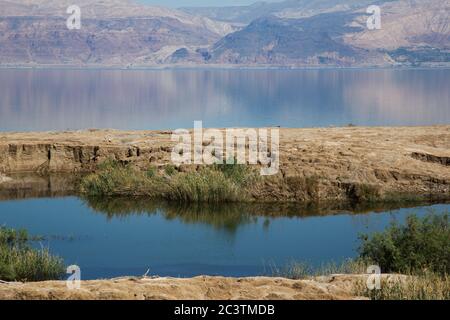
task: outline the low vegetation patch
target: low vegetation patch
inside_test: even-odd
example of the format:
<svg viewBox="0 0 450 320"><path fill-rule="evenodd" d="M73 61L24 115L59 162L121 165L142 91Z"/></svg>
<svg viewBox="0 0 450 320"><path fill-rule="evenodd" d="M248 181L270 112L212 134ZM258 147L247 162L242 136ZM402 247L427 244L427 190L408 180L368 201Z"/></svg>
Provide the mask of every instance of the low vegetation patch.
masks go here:
<svg viewBox="0 0 450 320"><path fill-rule="evenodd" d="M43 249L37 250L32 248L28 243L36 238L30 238L26 231L22 230L18 231L0 226L0 280L7 281L35 281L56 280L61 278L65 271L63 262L61 258L51 255L47 249Z"/></svg>
<svg viewBox="0 0 450 320"><path fill-rule="evenodd" d="M347 195L350 200L357 202L375 202L381 200L380 192L378 186L374 185L366 184L362 183L358 184L352 184L347 185Z"/></svg>
<svg viewBox="0 0 450 320"><path fill-rule="evenodd" d="M367 288L365 279L357 283L355 290L355 294L359 296L364 296L374 300L450 300L450 276L438 274L431 272L426 272L421 274L398 275L397 277L387 278L382 278L380 289L372 290L368 290Z"/></svg>
<svg viewBox="0 0 450 320"><path fill-rule="evenodd" d="M321 265L318 267L314 267L310 264L302 262L293 261L284 267L282 268L272 267L272 276L282 277L290 279L299 280L311 278L319 276L335 274L365 274L367 266L366 262L361 259L348 259L343 262L338 264L333 262L328 263Z"/></svg>
<svg viewBox="0 0 450 320"><path fill-rule="evenodd" d="M151 168L145 172L131 166L121 164L113 161L109 161L102 164L96 172L83 178L81 182L81 192L89 196L103 196L126 195L137 196L141 195L156 199L161 199L185 202L226 202L249 201L249 196L246 189L258 179L257 172L250 167L243 165L222 165L204 166L193 172L179 172L176 167L166 166L158 169Z"/></svg>

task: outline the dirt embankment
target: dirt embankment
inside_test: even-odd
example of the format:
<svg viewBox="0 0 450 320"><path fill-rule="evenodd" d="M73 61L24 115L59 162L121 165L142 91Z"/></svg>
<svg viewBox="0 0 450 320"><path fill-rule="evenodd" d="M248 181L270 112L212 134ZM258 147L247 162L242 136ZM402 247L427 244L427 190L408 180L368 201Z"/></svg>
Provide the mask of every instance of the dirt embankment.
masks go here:
<svg viewBox="0 0 450 320"><path fill-rule="evenodd" d="M191 299L200 300L226 300L249 299L254 300L277 299L293 300L346 299L365 299L355 295L355 286L365 284L366 276L358 275L335 275L315 278L310 280L291 280L283 278L260 277L244 278L232 278L203 276L185 279L175 278L123 278L107 280L82 281L80 289L68 289L65 281L51 281L32 283L0 283L0 299L80 299L87 300L104 299L159 300Z"/></svg>
<svg viewBox="0 0 450 320"><path fill-rule="evenodd" d="M402 198L450 200L450 125L423 127L372 127L324 128L302 129L280 129L280 170L277 175L264 178L262 183L255 186L251 193L256 200L275 201L346 200L385 200ZM109 158L132 164L144 169L153 166L160 166L170 163L172 149L175 143L171 141L171 131L142 131L86 130L88 131L32 133L0 133L0 172L2 176L0 184L5 188L14 186L14 181L6 181L5 176L10 176L14 173L69 173L94 171L99 163ZM180 170L189 170L185 166Z"/></svg>

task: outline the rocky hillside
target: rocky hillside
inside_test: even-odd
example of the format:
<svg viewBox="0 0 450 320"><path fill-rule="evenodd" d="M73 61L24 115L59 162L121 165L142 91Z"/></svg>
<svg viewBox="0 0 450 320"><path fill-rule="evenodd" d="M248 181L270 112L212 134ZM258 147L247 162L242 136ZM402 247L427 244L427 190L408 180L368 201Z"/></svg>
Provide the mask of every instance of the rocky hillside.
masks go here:
<svg viewBox="0 0 450 320"><path fill-rule="evenodd" d="M212 60L221 63L244 64L261 64L294 65L298 64L311 65L326 64L351 65L364 58L365 51L354 47L342 41L342 37L347 34L362 31L362 28L349 26L354 15L343 13L341 14L324 14L305 19L296 19L290 20L273 17L260 18L241 31L228 35L214 45L211 52Z"/></svg>
<svg viewBox="0 0 450 320"><path fill-rule="evenodd" d="M203 8L177 10L138 4L130 0L80 0L76 2L82 9L82 26L80 30L68 30L66 26L67 8L72 1L28 0L22 1L0 0L0 65L38 65L113 66L202 65L224 65L329 66L389 66L450 65L450 0L380 0L374 2L381 6L382 20L382 30L368 30L366 8L374 0L288 0L280 2L260 3L245 7Z"/></svg>
<svg viewBox="0 0 450 320"><path fill-rule="evenodd" d="M96 19L140 18L163 18L176 20L188 26L194 26L203 28L208 31L222 36L235 30L228 23L218 22L202 16L188 14L181 11L157 6L151 6L139 4L132 0L110 0L106 1L98 0L77 0L75 3L79 6L82 11L83 18ZM71 0L61 0L57 1L51 0L28 0L12 1L0 0L1 8L2 6L1 16L33 16L46 17L50 16L63 17L67 18L66 9L75 2Z"/></svg>
<svg viewBox="0 0 450 320"><path fill-rule="evenodd" d="M228 23L216 22L204 17L194 16L175 10L159 7L144 6L125 0L99 1L77 0L82 12L82 26L80 30L67 30L66 21L69 16L65 11L73 2L66 0L59 1L41 0L11 1L0 1L0 64L70 64L74 65L95 64L112 65L153 64L164 63L165 59L181 47L196 48L207 46L212 44L223 36L234 30Z"/></svg>
<svg viewBox="0 0 450 320"><path fill-rule="evenodd" d="M450 62L450 0L406 0L386 3L381 7L382 11L382 29L372 32L366 29L352 34L346 34L344 38L344 42L355 47L362 48L382 53L386 53L397 63L402 63L419 64L423 62L433 61L438 62ZM357 17L352 24L361 26L366 23L365 18L360 10Z"/></svg>
<svg viewBox="0 0 450 320"><path fill-rule="evenodd" d="M271 16L255 20L242 30L226 36L213 46L211 55L213 61L224 63L249 64L327 65L349 66L358 65L386 65L401 64L414 65L426 63L450 63L450 28L449 23L450 1L434 0L402 0L381 4L382 22L382 30L369 30L366 26L367 16L366 9L349 10L318 14L313 16L299 19L290 19Z"/></svg>

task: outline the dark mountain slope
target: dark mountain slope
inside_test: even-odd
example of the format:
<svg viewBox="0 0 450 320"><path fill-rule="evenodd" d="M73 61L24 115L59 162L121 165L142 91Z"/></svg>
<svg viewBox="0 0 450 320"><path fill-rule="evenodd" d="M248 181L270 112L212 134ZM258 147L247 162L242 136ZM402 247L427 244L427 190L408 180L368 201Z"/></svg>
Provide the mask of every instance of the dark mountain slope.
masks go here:
<svg viewBox="0 0 450 320"><path fill-rule="evenodd" d="M282 19L274 17L261 18L251 23L247 28L226 36L212 47L212 53L213 61L223 63L234 63L245 64L249 63L280 64L300 63L305 64L317 62L322 63L335 63L341 65L352 63L363 54L364 50L356 49L349 45L342 42L340 38L346 33L359 31L360 27L350 27L345 25L353 19L353 14L342 13L340 14L325 14L306 19Z"/></svg>

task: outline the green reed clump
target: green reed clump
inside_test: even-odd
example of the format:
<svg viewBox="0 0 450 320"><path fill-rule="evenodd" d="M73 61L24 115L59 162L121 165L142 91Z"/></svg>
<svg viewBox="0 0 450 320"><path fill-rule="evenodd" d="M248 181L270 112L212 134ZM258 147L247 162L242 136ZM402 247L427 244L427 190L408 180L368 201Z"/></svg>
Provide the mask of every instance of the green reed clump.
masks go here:
<svg viewBox="0 0 450 320"><path fill-rule="evenodd" d="M399 224L396 220L384 231L370 235L362 235L360 238L362 242L360 246L359 251L361 258L373 261L380 266L385 273L397 272L402 273L414 273L426 271L430 271L444 275L450 273L450 236L449 217L448 213L438 214L430 213L421 219L415 215L409 215L406 220L406 224Z"/></svg>
<svg viewBox="0 0 450 320"><path fill-rule="evenodd" d="M23 230L16 231L16 230L0 227L0 279L6 281L39 281L60 279L64 273L64 264L61 258L51 255L47 249L34 249L29 246L29 242L32 238L29 237L27 232Z"/></svg>
<svg viewBox="0 0 450 320"><path fill-rule="evenodd" d="M98 171L85 177L81 181L80 186L81 192L90 196L134 195L139 195L158 196L161 190L164 186L164 182L162 178L153 171L149 170L145 172L136 169L129 165L121 164L115 161L109 160L98 166Z"/></svg>
<svg viewBox="0 0 450 320"><path fill-rule="evenodd" d="M163 198L170 200L174 200L182 202L230 202L247 201L249 198L246 192L246 188L252 183L256 181L258 177L254 169L245 165L235 164L214 164L216 165L202 167L197 171L184 174L179 174L175 176L170 180L169 187Z"/></svg>
<svg viewBox="0 0 450 320"><path fill-rule="evenodd" d="M113 196L117 195L128 196L138 196L143 195L151 198L185 202L228 202L247 201L249 197L245 189L258 178L254 170L246 166L236 165L219 165L205 166L191 172L178 172L176 167L169 165L159 169L152 168L146 171L142 171L129 165L125 165L112 161L107 161L100 166L96 172L87 176L82 179L80 188L82 193L89 196Z"/></svg>
<svg viewBox="0 0 450 320"><path fill-rule="evenodd" d="M0 244L5 244L9 245L18 244L22 244L26 243L29 239L29 236L26 230L17 230L11 229L4 227L0 227Z"/></svg>
<svg viewBox="0 0 450 320"><path fill-rule="evenodd" d="M190 172L185 174L181 174L174 177L170 181L168 190L163 194L165 199L183 202L234 202L244 200L243 196L238 184L231 179L227 178L222 172L211 168L205 168L197 172Z"/></svg>
<svg viewBox="0 0 450 320"><path fill-rule="evenodd" d="M251 167L247 165L239 164L215 164L212 169L222 172L226 178L230 180L234 183L240 187L246 187L253 183L257 181L259 177L258 172Z"/></svg>

